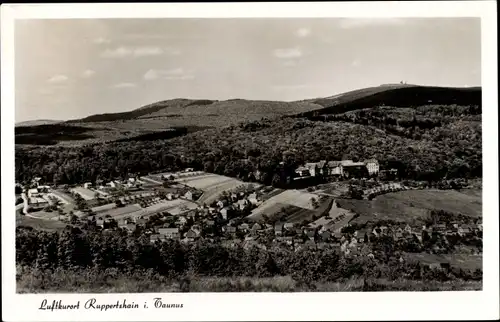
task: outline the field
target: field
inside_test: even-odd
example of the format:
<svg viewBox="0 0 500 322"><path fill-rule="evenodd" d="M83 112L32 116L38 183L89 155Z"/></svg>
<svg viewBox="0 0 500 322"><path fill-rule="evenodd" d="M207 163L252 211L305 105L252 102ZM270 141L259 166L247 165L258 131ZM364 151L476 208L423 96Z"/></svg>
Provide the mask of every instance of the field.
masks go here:
<svg viewBox="0 0 500 322"><path fill-rule="evenodd" d="M445 282L398 279L394 281L383 279L366 280L362 278L353 278L336 282L315 282L310 285L299 283L289 276L281 276L265 278L241 277L189 277L189 284L180 282L180 280L160 277L156 275L149 277L139 274L132 276L125 276L105 274L95 274L91 270L77 273L51 272L44 274L31 271L21 273L16 286L17 293L125 293L217 292L352 292L367 291L365 281L369 282L372 287L369 291L435 291L482 290L482 283L478 281L451 281Z"/></svg>
<svg viewBox="0 0 500 322"><path fill-rule="evenodd" d="M177 175L174 182L203 191L203 195L198 200L199 203L204 203L209 204L217 200L224 191L228 192L240 187L248 186L249 184L236 179L220 175L201 172L194 172L183 175Z"/></svg>
<svg viewBox="0 0 500 322"><path fill-rule="evenodd" d="M91 190L81 187L76 187L71 189L74 192L80 195L84 199L88 201L89 200L91 200L95 199L95 192Z"/></svg>
<svg viewBox="0 0 500 322"><path fill-rule="evenodd" d="M428 264L439 263L450 263L451 266L455 267L459 267L465 270L471 270L482 269L482 254L441 254L441 255L425 253L405 253L406 258L418 261L422 263Z"/></svg>
<svg viewBox="0 0 500 322"><path fill-rule="evenodd" d="M22 226L27 227L31 227L35 229L49 231L55 231L62 230L66 227L65 223L55 220L47 220L35 218L23 215L16 215L16 227Z"/></svg>
<svg viewBox="0 0 500 322"><path fill-rule="evenodd" d="M135 204L130 204L132 205L127 205L123 207L109 209L105 209L98 212L96 212L96 215L100 217L110 216L115 219L118 218L124 217L128 215L138 211L142 209L139 205ZM109 205L106 205L99 207L100 208Z"/></svg>
<svg viewBox="0 0 500 322"><path fill-rule="evenodd" d="M482 200L480 191L467 191L467 193L451 190L441 190L430 189L426 190L413 190L390 193L380 196L370 201L366 200L340 199L338 201L342 208L348 209L360 215L354 222L361 223L372 220L376 220L389 219L397 221L405 221L414 220L419 221L425 218L432 209L446 211L466 215L477 218L482 216Z"/></svg>
<svg viewBox="0 0 500 322"><path fill-rule="evenodd" d="M311 203L311 198L319 199L319 196L315 194L300 191L296 190L287 190L268 199L257 208L252 211L252 214L249 218L257 217L266 212L268 208L275 207L275 204L285 204L293 206L307 209L314 210L314 209Z"/></svg>

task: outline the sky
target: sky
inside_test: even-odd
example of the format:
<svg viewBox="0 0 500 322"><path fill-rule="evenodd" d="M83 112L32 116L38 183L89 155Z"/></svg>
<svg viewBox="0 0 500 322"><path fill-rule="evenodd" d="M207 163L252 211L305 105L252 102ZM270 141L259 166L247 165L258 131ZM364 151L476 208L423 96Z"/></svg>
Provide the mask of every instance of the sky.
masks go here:
<svg viewBox="0 0 500 322"><path fill-rule="evenodd" d="M184 98L226 100L233 98L288 101L330 96L350 90L390 83L398 83L403 80L410 84L445 86L481 86L481 34L479 18L387 18L371 19L349 18L199 18L164 18L160 19L93 19L17 20L15 27L15 54L16 122L39 119L69 120L94 114L129 111L160 100Z"/></svg>

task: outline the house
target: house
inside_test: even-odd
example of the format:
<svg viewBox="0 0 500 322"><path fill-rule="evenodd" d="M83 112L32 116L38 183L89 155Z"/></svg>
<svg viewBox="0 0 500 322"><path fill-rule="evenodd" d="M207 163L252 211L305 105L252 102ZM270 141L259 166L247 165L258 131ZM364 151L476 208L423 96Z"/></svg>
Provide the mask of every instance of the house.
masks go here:
<svg viewBox="0 0 500 322"><path fill-rule="evenodd" d="M283 226L284 229L288 231L291 231L294 227L294 223L285 223Z"/></svg>
<svg viewBox="0 0 500 322"><path fill-rule="evenodd" d="M293 237L288 236L286 237L281 237L283 242L287 244L288 245L293 245Z"/></svg>
<svg viewBox="0 0 500 322"><path fill-rule="evenodd" d="M471 232L471 229L467 226L464 225L464 226L459 227L457 231L460 236L461 234L461 236Z"/></svg>
<svg viewBox="0 0 500 322"><path fill-rule="evenodd" d="M222 215L223 220L227 220L228 216L228 213L229 207L225 207L221 209L220 211L221 217Z"/></svg>
<svg viewBox="0 0 500 322"><path fill-rule="evenodd" d="M366 159L368 160L364 160L363 164L364 163L368 171L369 175L374 175L379 173L379 164L377 160L375 159Z"/></svg>
<svg viewBox="0 0 500 322"><path fill-rule="evenodd" d="M184 199L185 198L189 200L193 200L193 193L191 191L187 191L184 195Z"/></svg>
<svg viewBox="0 0 500 322"><path fill-rule="evenodd" d="M248 196L248 200L251 204L256 205L259 203L257 196L257 193L253 192L255 193L253 193Z"/></svg>
<svg viewBox="0 0 500 322"><path fill-rule="evenodd" d="M224 208L228 204L226 200L219 200L216 205L220 208Z"/></svg>
<svg viewBox="0 0 500 322"><path fill-rule="evenodd" d="M167 200L173 200L174 198L172 193L168 193L166 196Z"/></svg>
<svg viewBox="0 0 500 322"><path fill-rule="evenodd" d="M362 162L354 162L351 160L343 160L345 161L341 161L342 165L343 177L362 176L365 170L367 172L365 164Z"/></svg>
<svg viewBox="0 0 500 322"><path fill-rule="evenodd" d="M104 220L100 219L97 219L96 222L96 226L103 228L104 224Z"/></svg>
<svg viewBox="0 0 500 322"><path fill-rule="evenodd" d="M180 237L179 228L159 228L158 231L159 234L165 236L165 238L174 239L175 239Z"/></svg>
<svg viewBox="0 0 500 322"><path fill-rule="evenodd" d="M236 227L226 225L222 227L222 231L229 234L233 234L236 233Z"/></svg>
<svg viewBox="0 0 500 322"><path fill-rule="evenodd" d="M331 237L331 233L328 231L323 231L320 235L321 239L325 242L329 241Z"/></svg>
<svg viewBox="0 0 500 322"><path fill-rule="evenodd" d="M107 187L108 186L112 188L116 188L116 183L114 181L110 181L112 182L107 183Z"/></svg>
<svg viewBox="0 0 500 322"><path fill-rule="evenodd" d="M88 188L92 187L92 183L90 182L86 182L87 183L84 183L83 187L86 189L90 189Z"/></svg>
<svg viewBox="0 0 500 322"><path fill-rule="evenodd" d="M151 235L150 236L150 241L151 243L155 243L157 241L161 241L165 240L165 237L163 235L157 234L153 234Z"/></svg>
<svg viewBox="0 0 500 322"><path fill-rule="evenodd" d="M304 242L304 248L312 248L312 249L316 248L316 242L315 244L314 240L308 240Z"/></svg>
<svg viewBox="0 0 500 322"><path fill-rule="evenodd" d="M193 219L193 221L196 217L197 211L195 210L190 210L186 212L185 215L187 219Z"/></svg>
<svg viewBox="0 0 500 322"><path fill-rule="evenodd" d="M184 216L178 216L176 221L175 223L176 225L180 225L181 226L186 224L187 222L187 218Z"/></svg>
<svg viewBox="0 0 500 322"><path fill-rule="evenodd" d="M132 223L129 223L125 222L121 224L120 223L119 228L127 230L128 232L132 232L136 229L136 225Z"/></svg>
<svg viewBox="0 0 500 322"><path fill-rule="evenodd" d="M236 204L237 204L238 209L241 210L245 209L245 208L249 202L248 200L244 199L240 200L238 200Z"/></svg>
<svg viewBox="0 0 500 322"><path fill-rule="evenodd" d="M250 229L250 225L246 223L244 223L238 226L238 230L245 232L249 230Z"/></svg>
<svg viewBox="0 0 500 322"><path fill-rule="evenodd" d="M330 161L327 163L328 173L331 176L343 176L343 166L341 162L339 161Z"/></svg>
<svg viewBox="0 0 500 322"><path fill-rule="evenodd" d="M284 224L280 223L279 224L275 224L274 229L275 231L275 235L280 236L283 234L283 228Z"/></svg>
<svg viewBox="0 0 500 322"><path fill-rule="evenodd" d="M29 208L39 210L37 209L42 209L48 206L49 204L50 203L46 200L42 198L38 197L31 197L28 199L29 207Z"/></svg>
<svg viewBox="0 0 500 322"><path fill-rule="evenodd" d="M319 175L327 176L329 172L328 169L327 165L327 161L326 160L322 160L316 164L316 171L317 171L316 175L321 174Z"/></svg>
<svg viewBox="0 0 500 322"><path fill-rule="evenodd" d="M306 229L305 232L304 230L306 236L311 240L314 240L316 234L315 230Z"/></svg>
<svg viewBox="0 0 500 322"><path fill-rule="evenodd" d="M407 224L404 229L405 232L409 234L413 233L412 232L412 231L411 227Z"/></svg>
<svg viewBox="0 0 500 322"><path fill-rule="evenodd" d="M316 163L306 163L303 167L299 167L295 172L300 174L301 177L308 177L313 176L313 177L318 175L318 169L316 165Z"/></svg>
<svg viewBox="0 0 500 322"><path fill-rule="evenodd" d="M38 190L39 189L34 188L33 189L29 189L28 192L28 197L38 197L40 194Z"/></svg>
<svg viewBox="0 0 500 322"><path fill-rule="evenodd" d="M438 224L434 226L433 229L435 231L440 232L444 232L446 229L446 225L444 224Z"/></svg>
<svg viewBox="0 0 500 322"><path fill-rule="evenodd" d="M251 230L254 232L258 232L256 231L262 230L262 226L260 224L256 223L252 226Z"/></svg>
<svg viewBox="0 0 500 322"><path fill-rule="evenodd" d="M198 238L200 237L200 231L195 229L190 229L186 232L185 236L188 241L193 241Z"/></svg>

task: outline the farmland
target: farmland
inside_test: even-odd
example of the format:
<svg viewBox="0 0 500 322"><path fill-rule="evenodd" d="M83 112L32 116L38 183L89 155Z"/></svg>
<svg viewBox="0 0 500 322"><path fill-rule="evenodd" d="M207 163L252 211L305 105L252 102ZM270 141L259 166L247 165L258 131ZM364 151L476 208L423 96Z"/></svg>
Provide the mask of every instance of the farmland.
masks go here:
<svg viewBox="0 0 500 322"><path fill-rule="evenodd" d="M465 193L453 190L441 190L430 189L426 190L413 190L390 193L380 196L370 201L366 200L340 199L338 201L341 206L361 215L353 222L362 223L372 220L392 219L396 221L421 220L425 218L432 209L456 213L478 218L482 216L482 199L480 193L469 191Z"/></svg>
<svg viewBox="0 0 500 322"><path fill-rule="evenodd" d="M205 203L209 204L218 199L223 192L228 192L238 188L252 185L242 181L232 178L215 174L206 173L200 171L196 172L191 172L183 174L179 174L173 175L175 182L199 190L203 191L203 194L198 201L200 203ZM153 180L157 180L161 178L161 175L167 177L173 174L167 173L164 174L159 174L154 176L151 176Z"/></svg>
<svg viewBox="0 0 500 322"><path fill-rule="evenodd" d="M298 191L299 190L286 190L279 194L270 198L257 208L253 211L251 216L257 216L276 204L285 204L307 209L314 210L313 205L312 207L311 198L319 199L318 195L310 193Z"/></svg>
<svg viewBox="0 0 500 322"><path fill-rule="evenodd" d="M47 231L54 231L63 230L66 226L66 224L60 221L54 220L50 220L35 218L23 215L16 215L16 227L31 227L35 229Z"/></svg>

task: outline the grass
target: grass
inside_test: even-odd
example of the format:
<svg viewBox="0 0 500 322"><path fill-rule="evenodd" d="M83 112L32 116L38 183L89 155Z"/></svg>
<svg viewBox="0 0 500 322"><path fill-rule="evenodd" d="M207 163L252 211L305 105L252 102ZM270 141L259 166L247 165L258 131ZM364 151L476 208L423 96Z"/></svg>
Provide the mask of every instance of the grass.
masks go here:
<svg viewBox="0 0 500 322"><path fill-rule="evenodd" d="M66 226L66 224L57 220L46 220L35 218L30 217L23 215L16 215L16 226L18 227L22 226L27 227L31 227L35 229L49 231L54 231L63 230Z"/></svg>
<svg viewBox="0 0 500 322"><path fill-rule="evenodd" d="M458 213L476 218L482 216L482 200L480 193L475 195L470 191L467 193L451 190L441 190L429 189L427 190L411 190L385 194L378 197L370 201L366 200L344 199L337 200L341 207L348 209L360 215L354 222L361 223L372 220L391 219L397 221L407 221L410 219L420 220L426 217L431 209L444 210L449 212Z"/></svg>
<svg viewBox="0 0 500 322"><path fill-rule="evenodd" d="M371 291L443 291L466 290L482 290L482 283L475 281L456 281L443 282L410 280L400 279L393 281L382 279L366 280L362 278L356 278L335 282L315 282L307 284L297 282L289 276L280 276L265 278L241 277L193 277L181 280L165 278L157 275L149 276L139 276L127 277L109 274L96 274L89 271L74 273L69 273L62 271L42 274L35 271L18 274L17 287L17 293L134 293L175 292L312 292L348 292Z"/></svg>
<svg viewBox="0 0 500 322"><path fill-rule="evenodd" d="M405 253L405 255L408 259L418 261L422 263L428 264L437 263L450 263L451 266L473 271L477 269L482 269L482 254L464 254L460 253L456 254L444 254L436 255L438 254L420 253Z"/></svg>

